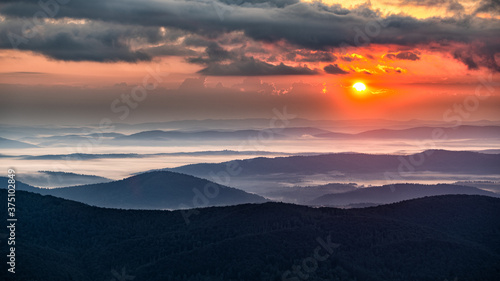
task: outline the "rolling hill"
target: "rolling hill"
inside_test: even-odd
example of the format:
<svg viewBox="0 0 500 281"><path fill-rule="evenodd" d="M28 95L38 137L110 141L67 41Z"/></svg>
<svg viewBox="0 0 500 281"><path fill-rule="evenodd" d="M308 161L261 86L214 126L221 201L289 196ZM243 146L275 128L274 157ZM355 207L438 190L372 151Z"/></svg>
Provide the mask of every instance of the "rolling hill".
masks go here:
<svg viewBox="0 0 500 281"><path fill-rule="evenodd" d="M38 173L28 174L22 174L18 176L19 180L27 184L39 187L63 187L75 185L91 184L108 182L113 181L110 179L93 175L89 175L79 174L67 172L43 171L39 171Z"/></svg>
<svg viewBox="0 0 500 281"><path fill-rule="evenodd" d="M172 172L151 172L130 177L122 180L104 183L47 189L41 189L24 184L18 183L18 189L63 198L101 207L129 209L173 209L214 206L231 205L246 203L257 203L266 202L265 198L233 188L215 184L209 181L191 176Z"/></svg>
<svg viewBox="0 0 500 281"><path fill-rule="evenodd" d="M248 130L226 131L198 131L194 132L180 131L173 131L154 130L150 131L145 131L125 136L117 137L113 140L122 142L127 141L139 141L143 140L152 141L187 140L244 140L257 137L261 131L257 130ZM274 138L284 139L288 137L280 134L274 134Z"/></svg>
<svg viewBox="0 0 500 281"><path fill-rule="evenodd" d="M453 185L447 184L430 185L410 184L395 184L391 185L363 188L359 188L356 190L343 193L327 194L310 201L308 204L312 205L331 206L342 206L367 203L374 204L385 204L399 202L405 200L420 198L430 196L458 194L471 195L481 195L495 197L500 197L500 195L495 193L468 186Z"/></svg>
<svg viewBox="0 0 500 281"><path fill-rule="evenodd" d="M476 152L437 150L428 150L423 152L404 156L396 155L383 155L355 153L343 153L307 156L298 156L267 158L258 158L211 164L204 163L188 165L166 170L170 170L200 177L208 177L209 172L224 171L229 164L242 170L237 176L251 176L275 174L317 174L335 171L358 174L369 173L381 173L388 172L397 173L400 168L403 172L414 171L426 171L452 173L479 174L500 174L500 154L485 154Z"/></svg>
<svg viewBox="0 0 500 281"><path fill-rule="evenodd" d="M18 191L19 204L30 207L17 210L17 239L24 242L16 246L17 267L16 280L63 280L86 281L133 280L235 280L302 280L305 275L308 280L379 281L420 280L477 280L490 281L499 280L500 270L500 198L461 195L430 197L370 208L345 210L330 208L315 208L277 203L252 204L199 209L187 225L183 217L183 211L153 211L102 209L50 196ZM7 264L3 262L0 278L7 281ZM0 197L7 197L7 190L0 190ZM0 234L6 235L5 227Z"/></svg>

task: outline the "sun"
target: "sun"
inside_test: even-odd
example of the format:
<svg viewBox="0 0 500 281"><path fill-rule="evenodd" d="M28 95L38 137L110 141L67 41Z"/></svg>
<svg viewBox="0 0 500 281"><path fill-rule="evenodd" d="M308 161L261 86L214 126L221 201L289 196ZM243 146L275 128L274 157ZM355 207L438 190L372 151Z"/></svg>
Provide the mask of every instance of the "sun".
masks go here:
<svg viewBox="0 0 500 281"><path fill-rule="evenodd" d="M356 91L361 92L366 90L366 85L360 82L355 83L352 87L356 90Z"/></svg>

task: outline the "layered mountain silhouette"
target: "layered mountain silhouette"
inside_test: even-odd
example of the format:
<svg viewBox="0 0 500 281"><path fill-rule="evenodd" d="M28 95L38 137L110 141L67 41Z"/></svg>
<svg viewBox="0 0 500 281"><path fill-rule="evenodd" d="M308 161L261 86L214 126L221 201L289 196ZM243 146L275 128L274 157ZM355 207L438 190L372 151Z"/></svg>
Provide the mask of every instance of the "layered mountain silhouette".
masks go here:
<svg viewBox="0 0 500 281"><path fill-rule="evenodd" d="M312 127L290 127L272 131L273 139L278 139L295 138L305 136L311 136L319 138L365 139L417 139L471 139L469 138L479 139L500 138L500 126L485 126L464 125L452 127L418 127L406 129L383 129L371 130L354 134L335 132ZM174 130L170 131L156 130L145 131L129 135L117 136L114 140L174 140L178 139L195 140L209 140L232 139L242 140L256 137L260 134L266 135L271 130L238 130L230 131L226 130L222 131L213 130L197 131L182 131Z"/></svg>
<svg viewBox="0 0 500 281"><path fill-rule="evenodd" d="M100 183L109 182L113 180L107 178L93 175L88 175L65 172L47 171L39 171L38 173L28 174L23 174L18 176L19 180L27 184L39 187L62 187L74 185L78 185Z"/></svg>
<svg viewBox="0 0 500 281"><path fill-rule="evenodd" d="M423 139L472 139L470 138L477 139L500 138L500 126L484 126L462 125L463 126L447 127L418 127L406 129L381 129L371 130L356 134L350 134L328 133L314 135L318 137L331 138L347 138L370 139L384 138L399 139L410 139L414 140Z"/></svg>
<svg viewBox="0 0 500 281"><path fill-rule="evenodd" d="M310 201L319 197L326 194L341 193L352 191L357 189L357 185L353 183L348 184L336 183L331 183L327 184L314 186L297 186L282 188L278 190L271 190L261 194L262 195L275 201L300 204L306 204Z"/></svg>
<svg viewBox="0 0 500 281"><path fill-rule="evenodd" d="M187 225L184 216L187 211L152 211L103 209L53 197L18 191L19 204L30 206L17 211L17 238L16 258L20 261L16 268L16 280L42 280L107 281L119 278L126 280L269 280L301 280L300 276L307 276L307 280L382 281L411 280L497 280L500 275L500 198L460 195L430 197L370 208L345 210L332 208L313 208L279 203L247 204L235 206L198 209ZM6 280L8 272L2 269L0 279ZM0 190L0 197L7 198L7 190ZM5 227L0 234L6 233Z"/></svg>
<svg viewBox="0 0 500 281"><path fill-rule="evenodd" d="M172 209L229 205L248 203L256 203L267 202L265 198L233 188L216 184L206 180L187 175L171 172L151 172L130 177L122 180L105 183L94 184L48 189L37 188L18 182L17 189L63 198L101 207L129 209Z"/></svg>
<svg viewBox="0 0 500 281"><path fill-rule="evenodd" d="M428 185L414 184L394 184L390 185L364 188L359 188L356 190L343 193L327 194L319 197L309 202L310 205L333 206L342 206L368 203L373 204L385 204L429 196L458 194L471 195L481 195L495 197L500 197L500 194L498 194L473 187L447 184Z"/></svg>
<svg viewBox="0 0 500 281"><path fill-rule="evenodd" d="M142 158L160 156L210 156L233 155L291 155L291 153L274 152L266 151L246 151L224 150L215 150L213 151L205 151L183 152L157 153L148 154L130 153L119 153L97 154L78 153L66 154L58 154L36 155L25 155L19 156L23 159L28 160L82 160L107 159L130 158ZM11 158L15 156L7 156Z"/></svg>
<svg viewBox="0 0 500 281"><path fill-rule="evenodd" d="M200 207L234 205L248 203L261 203L267 201L264 197L221 185L202 179L178 173L161 171L141 174L118 181L103 183L48 189L36 187L17 181L17 189L47 195L51 195L92 205L102 207L126 209L180 209ZM290 188L288 192L282 191L269 192L264 195L279 201L294 202L299 204L319 206L352 207L372 206L431 196L461 194L500 197L499 194L474 187L451 184L423 185L419 184L395 184L375 187L357 188L352 184L327 184L329 185ZM8 179L0 177L0 181Z"/></svg>
<svg viewBox="0 0 500 281"><path fill-rule="evenodd" d="M38 146L24 142L13 140L8 139L0 137L0 149L4 149L9 148L9 149L26 148L34 148Z"/></svg>
<svg viewBox="0 0 500 281"><path fill-rule="evenodd" d="M390 173L427 171L449 173L480 174L500 174L500 154L485 154L476 152L437 150L428 150L423 152L404 156L392 155L382 155L355 153L343 153L307 156L298 156L267 158L258 158L211 164L206 163L187 165L167 170L171 170L200 177L208 177L210 172L219 171L224 171L229 164L242 170L237 176L253 176L283 173L296 174L315 174L336 171L344 173Z"/></svg>
<svg viewBox="0 0 500 281"><path fill-rule="evenodd" d="M464 125L452 127L444 127L440 124L407 128L408 125L393 126L388 123L386 129L366 129L373 128L373 124L365 128L358 122L354 122L362 131L358 133L347 133L345 127L328 128L326 120L317 123L321 127L297 125L307 125L307 122L297 122L295 126L290 125L284 128L276 128L268 126L255 127L249 126L239 127L244 129L237 129L231 126L198 127L194 125L181 130L172 122L170 129L148 129L152 128L161 128L166 126L154 127L150 124L146 124L129 127L123 126L133 131L126 134L117 132L95 133L85 133L91 130L85 127L80 130L81 134L75 134L76 128L69 130L58 129L50 130L39 130L26 128L35 132L47 132L44 134L25 135L19 140L44 146L58 146L98 140L102 143L109 145L127 145L134 144L140 141L149 141L146 143L142 142L141 145L156 146L159 142L174 141L217 141L226 140L230 141L259 139L274 140L291 140L305 138L354 140L377 139L433 140L441 140L496 139L500 138L500 126L494 125ZM6 131L7 135L20 136L18 132ZM10 140L4 139L6 148ZM226 121L220 124L227 124ZM352 128L347 131L352 131Z"/></svg>
<svg viewBox="0 0 500 281"><path fill-rule="evenodd" d="M174 131L170 131L155 130L151 131L147 131L141 132L126 136L123 136L115 138L116 141L135 141L139 140L156 141L179 140L222 140L226 139L231 140L245 140L249 138L255 138L259 135L260 131L258 130L248 130L226 131L202 131L196 132ZM286 136L278 134L274 134L274 138L286 138Z"/></svg>

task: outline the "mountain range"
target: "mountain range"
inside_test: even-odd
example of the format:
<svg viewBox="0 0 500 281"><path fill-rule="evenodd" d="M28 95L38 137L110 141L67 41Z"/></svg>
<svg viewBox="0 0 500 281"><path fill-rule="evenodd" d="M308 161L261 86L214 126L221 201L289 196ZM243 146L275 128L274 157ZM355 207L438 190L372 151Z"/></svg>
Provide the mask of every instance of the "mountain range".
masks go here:
<svg viewBox="0 0 500 281"><path fill-rule="evenodd" d="M498 194L473 187L447 184L428 185L414 184L394 184L390 185L380 186L375 187L359 188L355 190L342 193L326 194L310 201L308 205L333 206L341 206L363 204L367 203L372 204L387 204L406 200L431 196L456 194L473 195L481 195L495 197L500 197L500 194Z"/></svg>
<svg viewBox="0 0 500 281"><path fill-rule="evenodd" d="M38 187L63 187L75 185L89 184L109 182L113 180L107 178L93 175L88 175L65 172L45 171L39 171L38 173L26 174L22 174L18 176L18 179L24 183Z"/></svg>
<svg viewBox="0 0 500 281"><path fill-rule="evenodd" d="M37 188L17 181L17 188L21 190L59 197L101 207L129 209L176 209L240 204L247 203L256 203L267 202L265 198L233 188L216 184L206 180L183 174L162 171L146 173L126 178L122 180L103 183L47 189ZM6 178L0 177L4 182L8 182Z"/></svg>
<svg viewBox="0 0 500 281"><path fill-rule="evenodd" d="M189 140L245 140L258 137L260 135L266 136L272 130L273 139L283 139L298 138L306 136L319 138L350 139L410 139L414 140L431 139L481 139L500 138L500 126L483 126L463 125L452 127L418 127L403 129L379 129L366 131L359 133L349 133L335 132L313 127L288 127L280 129L268 130L213 130L191 131L180 131L176 130L166 131L160 130L144 131L129 135L119 136L113 138L118 141L133 140L161 141L182 139Z"/></svg>
<svg viewBox="0 0 500 281"><path fill-rule="evenodd" d="M102 209L63 199L21 191L17 191L18 204L28 207L17 210L17 241L23 241L16 246L16 280L72 280L76 281L143 280L183 280L187 281L210 280L303 280L344 280L390 281L409 280L472 280L497 281L500 273L500 198L459 195L430 197L370 208L345 210L332 208L314 208L280 203L246 204L234 206L198 209L187 225L183 215L186 211L154 211ZM3 262L0 278L7 281L7 264ZM7 198L7 190L0 190L0 197ZM0 235L7 236L5 227ZM1 206L6 210L6 199Z"/></svg>
<svg viewBox="0 0 500 281"><path fill-rule="evenodd" d="M375 139L379 138L383 139L387 138L394 139L410 139L414 140L427 139L468 139L472 138L477 139L500 138L500 126L483 126L461 125L463 126L447 127L417 127L405 129L381 129L371 130L355 134L350 134L328 133L315 135L316 137L333 138L348 138L371 139Z"/></svg>
<svg viewBox="0 0 500 281"><path fill-rule="evenodd" d="M175 129L161 130L161 129L117 132L94 132L87 128L82 128L79 134L72 130L55 129L51 131L47 129L42 131L52 132L52 134L43 134L25 135L17 141L34 143L40 146L54 146L69 145L80 142L97 141L109 145L126 145L135 144L139 141L149 141L146 143L142 142L141 145L154 146L160 142L173 141L218 141L225 140L230 141L259 139L274 140L286 140L315 139L320 140L324 139L355 140L375 139L386 140L390 139L411 140L466 140L470 139L487 140L500 138L500 125L465 125L450 127L436 124L432 125L414 127L396 126L382 129L358 130L341 127L330 128L309 126L288 126L284 128L262 127L252 127L248 129L235 129L214 127L190 127L182 129ZM3 138L0 142L0 147L14 144L8 141L12 141ZM132 127L138 129L150 128L150 125ZM10 136L8 130L3 136ZM325 121L317 123L326 125ZM301 122L300 124L307 124L307 122ZM18 132L12 134L19 136ZM68 135L68 131L73 132Z"/></svg>
<svg viewBox="0 0 500 281"><path fill-rule="evenodd" d="M369 173L391 173L423 171L474 174L500 174L500 154L485 154L476 152L462 151L428 150L423 152L407 155L388 155L378 154L344 153L329 154L306 156L296 156L269 158L262 157L258 158L217 163L204 163L188 165L169 169L165 169L205 178L212 172L224 171L228 165L238 167L241 171L237 176L253 176L275 174L311 174L328 173L333 171L358 174Z"/></svg>
<svg viewBox="0 0 500 281"><path fill-rule="evenodd" d="M264 196L277 201L291 202L306 205L323 206L354 207L370 206L391 203L429 196L457 194L481 195L499 198L499 194L469 186L442 184L432 185L410 184L396 184L383 186L362 188L352 184L331 184L318 186L300 187L292 187L278 191L261 193L260 195L248 193L242 190L225 186L203 179L179 173L162 171L139 174L122 180L92 184L46 189L48 188L39 188L17 181L17 189L46 195L50 195L101 207L127 209L181 209L201 207L234 205L248 203L260 203L268 201ZM0 177L0 180L7 182L7 178ZM18 179L22 179L21 175Z"/></svg>

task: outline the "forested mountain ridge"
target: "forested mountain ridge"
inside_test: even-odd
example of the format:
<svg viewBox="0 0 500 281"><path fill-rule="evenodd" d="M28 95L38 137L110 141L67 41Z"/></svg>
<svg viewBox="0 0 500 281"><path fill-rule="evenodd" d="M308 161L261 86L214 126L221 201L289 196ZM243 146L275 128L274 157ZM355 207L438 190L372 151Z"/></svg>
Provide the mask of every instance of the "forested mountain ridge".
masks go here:
<svg viewBox="0 0 500 281"><path fill-rule="evenodd" d="M248 203L258 203L267 202L265 198L233 188L213 183L207 180L188 175L165 171L158 171L145 173L126 178L121 180L103 183L48 189L37 188L18 182L18 189L62 198L76 201L99 207L131 209L173 209L228 205Z"/></svg>
<svg viewBox="0 0 500 281"><path fill-rule="evenodd" d="M249 204L199 209L190 216L190 223L186 225L182 211L150 211L103 209L49 196L17 191L18 217L18 236L17 257L19 261L15 280L116 280L115 274L124 272L138 280L295 280L299 273L308 275L308 280L454 280L498 280L500 274L500 199L488 197L459 195L430 197L370 208L345 210L330 208L315 208L279 203ZM323 259L313 262L316 248ZM309 272L304 271L304 260L309 264ZM0 196L7 197L7 190L0 190ZM0 275L4 281L6 269Z"/></svg>

